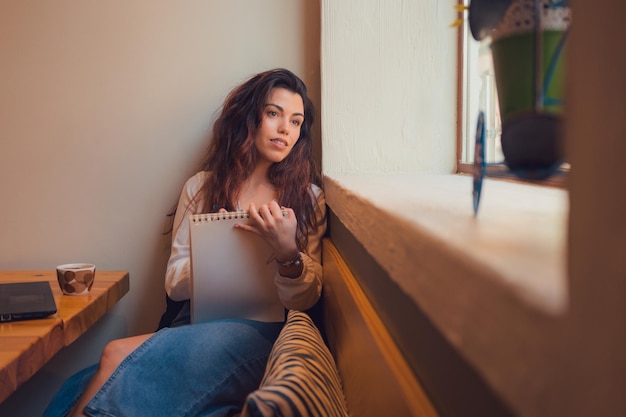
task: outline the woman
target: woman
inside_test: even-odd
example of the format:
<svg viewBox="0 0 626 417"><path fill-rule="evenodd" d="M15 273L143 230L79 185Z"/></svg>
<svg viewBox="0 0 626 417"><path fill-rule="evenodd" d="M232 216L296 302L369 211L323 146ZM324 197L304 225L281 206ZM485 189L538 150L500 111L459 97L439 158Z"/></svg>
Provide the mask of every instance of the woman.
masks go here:
<svg viewBox="0 0 626 417"><path fill-rule="evenodd" d="M219 117L214 124L208 153L201 171L187 181L182 191L174 220L172 248L167 268L165 284L168 295L175 300L189 299L190 260L188 214L195 213L236 210L246 208L251 212L250 221L236 226L240 231L260 235L273 249L277 266L273 282L266 283L275 289L284 308L302 310L310 308L318 301L322 288L321 238L325 231L325 203L312 159L311 127L314 116L314 110L303 82L287 69L277 69L258 74L233 90L226 99ZM161 330L153 334L136 336L111 342L105 347L97 371L76 403L65 398L66 408L59 407L58 395L44 416L224 416L238 413L247 394L258 387L272 346L283 324L284 316L276 318L276 306L267 305L267 313L254 320L242 316Z"/></svg>

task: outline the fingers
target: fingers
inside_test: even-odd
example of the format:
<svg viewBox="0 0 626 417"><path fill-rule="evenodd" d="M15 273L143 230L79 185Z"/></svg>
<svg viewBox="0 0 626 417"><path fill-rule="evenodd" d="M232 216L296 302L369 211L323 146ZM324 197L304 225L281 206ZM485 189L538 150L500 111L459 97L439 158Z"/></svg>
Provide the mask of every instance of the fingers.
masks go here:
<svg viewBox="0 0 626 417"><path fill-rule="evenodd" d="M235 224L236 228L245 230L256 234L268 239L277 241L282 240L282 236L293 234L288 231L292 228L288 224L295 221L295 215L292 209L288 209L280 206L276 201L271 201L270 203L261 205L258 210L254 203L250 204L248 209L249 213L249 221L245 223L239 223Z"/></svg>
<svg viewBox="0 0 626 417"><path fill-rule="evenodd" d="M249 221L246 223L236 223L235 227L249 231L254 233L258 235L262 235L267 232L267 227L262 214L256 208L252 202L249 206Z"/></svg>
<svg viewBox="0 0 626 417"><path fill-rule="evenodd" d="M246 224L250 227L246 229L253 231L259 234L277 240L283 240L294 233L297 222L295 215L292 209L288 209L284 207L279 206L277 202L273 201L268 204L261 205L258 210L254 204L249 205L250 221Z"/></svg>
<svg viewBox="0 0 626 417"><path fill-rule="evenodd" d="M288 207L281 206L281 212L287 212L286 216L284 216L285 218L290 220L295 218L295 213L292 208L286 208Z"/></svg>
<svg viewBox="0 0 626 417"><path fill-rule="evenodd" d="M253 220L253 223L258 224L263 222L263 219L253 202L249 206L249 211L250 219Z"/></svg>
<svg viewBox="0 0 626 417"><path fill-rule="evenodd" d="M249 211L251 220L248 224L258 231L267 233L275 228L275 219L273 218L273 214L268 205L261 205L258 209L251 203Z"/></svg>
<svg viewBox="0 0 626 417"><path fill-rule="evenodd" d="M297 250L296 236L297 228L297 220L294 211L288 208L282 207L274 200L268 204L261 205L258 209L254 204L249 204L249 221L245 223L237 223L235 227L258 235L262 238L274 249L275 253L291 253Z"/></svg>
<svg viewBox="0 0 626 417"><path fill-rule="evenodd" d="M261 205L257 210L255 205L251 203L249 208L250 216L256 223L261 224L266 223L272 226L276 221L280 221L286 216L282 213L286 210L293 213L293 209L287 209L278 205L277 201L272 201L268 204Z"/></svg>

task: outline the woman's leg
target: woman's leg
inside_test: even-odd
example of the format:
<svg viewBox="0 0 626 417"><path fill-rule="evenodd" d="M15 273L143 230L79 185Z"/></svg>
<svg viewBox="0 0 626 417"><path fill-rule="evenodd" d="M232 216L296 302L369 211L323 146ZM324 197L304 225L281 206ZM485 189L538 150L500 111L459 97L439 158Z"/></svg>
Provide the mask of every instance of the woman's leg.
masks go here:
<svg viewBox="0 0 626 417"><path fill-rule="evenodd" d="M67 379L56 393L44 411L42 417L66 417L72 410L82 394L97 371L98 367L98 362L77 372Z"/></svg>
<svg viewBox="0 0 626 417"><path fill-rule="evenodd" d="M94 417L113 416L117 417L142 415L154 417L211 417L232 415L241 410L245 397L259 386L271 348L284 323L264 323L247 320L237 320L233 319L162 329L144 342L121 362L106 381L94 380L94 387L100 387L82 411L86 415ZM112 372L108 369L101 375Z"/></svg>
<svg viewBox="0 0 626 417"><path fill-rule="evenodd" d="M153 334L146 334L112 341L104 348L97 371L70 414L67 417L80 417L84 416L83 411L84 407L93 396L102 386L121 362L147 339Z"/></svg>

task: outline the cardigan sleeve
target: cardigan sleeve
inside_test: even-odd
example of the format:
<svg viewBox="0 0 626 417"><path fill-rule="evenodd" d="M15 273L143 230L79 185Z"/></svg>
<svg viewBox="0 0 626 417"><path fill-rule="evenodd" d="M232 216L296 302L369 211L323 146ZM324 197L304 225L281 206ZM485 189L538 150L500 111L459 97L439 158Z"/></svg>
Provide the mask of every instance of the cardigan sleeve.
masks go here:
<svg viewBox="0 0 626 417"><path fill-rule="evenodd" d="M207 172L198 172L185 183L179 199L173 225L172 236L171 253L167 265L165 280L165 288L167 293L172 300L179 301L189 299L191 294L190 283L190 247L189 224L189 214L198 212L199 203L197 198L196 198L206 178Z"/></svg>

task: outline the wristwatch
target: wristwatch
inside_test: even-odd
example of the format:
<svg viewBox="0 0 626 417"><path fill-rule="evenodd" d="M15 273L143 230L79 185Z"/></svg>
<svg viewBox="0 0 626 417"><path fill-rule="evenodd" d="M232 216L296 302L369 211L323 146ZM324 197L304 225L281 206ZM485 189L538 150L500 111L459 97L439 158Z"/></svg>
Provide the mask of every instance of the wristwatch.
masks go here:
<svg viewBox="0 0 626 417"><path fill-rule="evenodd" d="M291 267L300 266L302 263L302 257L300 252L299 251L297 255L294 259L287 261L283 262L279 262L277 258L276 261L280 266L285 267Z"/></svg>

